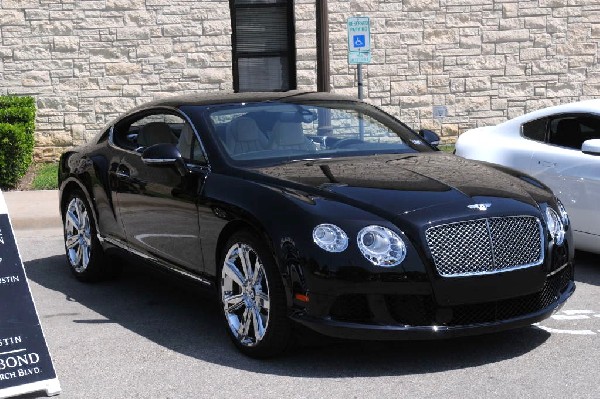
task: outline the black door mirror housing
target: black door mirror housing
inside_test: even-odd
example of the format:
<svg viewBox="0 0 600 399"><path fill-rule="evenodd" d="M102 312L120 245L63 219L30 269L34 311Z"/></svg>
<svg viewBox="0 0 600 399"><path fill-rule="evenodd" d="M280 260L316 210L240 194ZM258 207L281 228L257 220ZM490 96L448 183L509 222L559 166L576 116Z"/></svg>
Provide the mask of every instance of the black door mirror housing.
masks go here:
<svg viewBox="0 0 600 399"><path fill-rule="evenodd" d="M440 143L441 139L440 138L436 133L431 130L427 129L423 129L419 130L419 135L428 143L432 146L436 148Z"/></svg>
<svg viewBox="0 0 600 399"><path fill-rule="evenodd" d="M178 149L174 144L166 143L159 143L146 148L142 153L142 160L146 165L153 166L175 166L181 175L185 175L188 171L187 167Z"/></svg>

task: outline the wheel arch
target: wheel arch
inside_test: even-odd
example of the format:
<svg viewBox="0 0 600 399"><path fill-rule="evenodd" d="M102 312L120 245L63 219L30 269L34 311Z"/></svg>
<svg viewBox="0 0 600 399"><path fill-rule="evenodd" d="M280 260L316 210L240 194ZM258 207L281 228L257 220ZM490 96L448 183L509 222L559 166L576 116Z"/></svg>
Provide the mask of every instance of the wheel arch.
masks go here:
<svg viewBox="0 0 600 399"><path fill-rule="evenodd" d="M69 177L62 183L61 188L59 192L59 207L60 215L64 224L64 214L63 210L67 204L68 199L71 194L76 191L81 191L84 195L87 202L90 207L96 228L97 230L98 228L97 211L95 205L95 203L90 195L90 192L87 186L78 179L73 177Z"/></svg>
<svg viewBox="0 0 600 399"><path fill-rule="evenodd" d="M279 276L286 292L286 298L289 306L291 306L292 300L292 293L289 278L286 277L287 273L284 269L278 257L273 238L267 231L263 225L256 220L250 221L242 219L234 219L229 222L220 232L215 249L215 258L217 262L216 269L215 283L219 285L220 277L220 270L222 266L222 254L225 248L226 243L231 236L237 232L243 230L248 230L255 233L262 241L265 244L271 255L279 272Z"/></svg>

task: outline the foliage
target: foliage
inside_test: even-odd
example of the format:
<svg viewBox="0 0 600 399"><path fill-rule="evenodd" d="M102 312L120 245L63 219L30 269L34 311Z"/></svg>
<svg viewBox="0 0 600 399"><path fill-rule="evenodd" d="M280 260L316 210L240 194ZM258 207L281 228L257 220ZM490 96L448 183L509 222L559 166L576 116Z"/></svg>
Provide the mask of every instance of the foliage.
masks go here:
<svg viewBox="0 0 600 399"><path fill-rule="evenodd" d="M455 148L454 144L442 144L437 147L442 151L448 153L453 153L455 149Z"/></svg>
<svg viewBox="0 0 600 399"><path fill-rule="evenodd" d="M15 187L22 176L26 173L28 168L32 161L34 145L35 117L35 100L31 97L1 96L0 99L0 188L11 188Z"/></svg>
<svg viewBox="0 0 600 399"><path fill-rule="evenodd" d="M58 189L57 175L58 176L58 163L46 163L44 164L40 164L35 166L35 176L32 183L31 189L36 190L43 190Z"/></svg>

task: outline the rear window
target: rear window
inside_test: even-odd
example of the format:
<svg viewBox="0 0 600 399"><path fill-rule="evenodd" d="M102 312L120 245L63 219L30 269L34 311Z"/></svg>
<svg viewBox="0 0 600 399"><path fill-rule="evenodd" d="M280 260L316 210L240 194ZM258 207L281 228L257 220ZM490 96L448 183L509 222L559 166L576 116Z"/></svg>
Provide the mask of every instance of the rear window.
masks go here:
<svg viewBox="0 0 600 399"><path fill-rule="evenodd" d="M548 118L542 118L532 121L528 122L522 125L522 135L527 138L533 140L543 142L545 141L545 134L546 136Z"/></svg>

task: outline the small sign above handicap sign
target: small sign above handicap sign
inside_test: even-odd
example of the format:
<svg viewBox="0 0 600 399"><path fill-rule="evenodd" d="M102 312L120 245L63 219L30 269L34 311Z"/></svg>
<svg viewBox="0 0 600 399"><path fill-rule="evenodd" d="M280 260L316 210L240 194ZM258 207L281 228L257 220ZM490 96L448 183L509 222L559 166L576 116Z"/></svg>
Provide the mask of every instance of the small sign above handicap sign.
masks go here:
<svg viewBox="0 0 600 399"><path fill-rule="evenodd" d="M370 21L369 17L350 17L347 21L348 38L349 60L349 64L357 64L370 63L371 61L370 24Z"/></svg>

